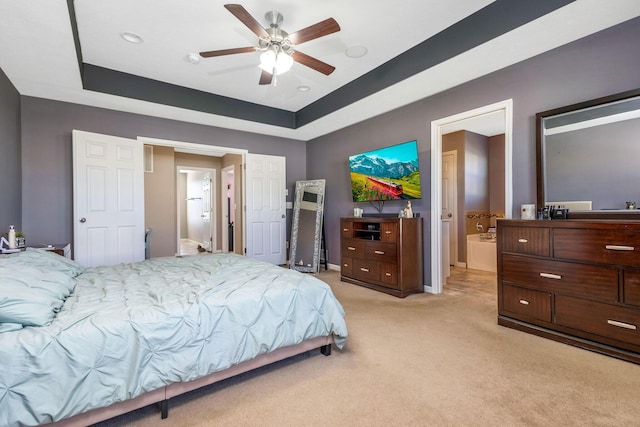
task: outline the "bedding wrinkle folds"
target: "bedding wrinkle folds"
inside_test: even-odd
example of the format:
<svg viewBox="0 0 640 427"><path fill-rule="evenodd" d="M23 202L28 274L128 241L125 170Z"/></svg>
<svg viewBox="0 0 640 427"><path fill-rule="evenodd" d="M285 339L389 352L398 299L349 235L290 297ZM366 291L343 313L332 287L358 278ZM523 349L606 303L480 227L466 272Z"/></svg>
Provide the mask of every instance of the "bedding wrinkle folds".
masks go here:
<svg viewBox="0 0 640 427"><path fill-rule="evenodd" d="M348 334L344 318L344 311L327 284L314 277L234 254L213 254L182 258L160 258L132 264L85 268L68 263L58 266L72 282L65 285L69 291L58 288L54 291L68 294L48 325L8 329L0 335L0 426L34 425L63 419L78 413L130 399L174 382L189 381L225 369L281 347L294 345L311 338L332 335L337 348L343 348ZM38 253L28 255L36 263L52 263L50 257L38 261Z"/></svg>

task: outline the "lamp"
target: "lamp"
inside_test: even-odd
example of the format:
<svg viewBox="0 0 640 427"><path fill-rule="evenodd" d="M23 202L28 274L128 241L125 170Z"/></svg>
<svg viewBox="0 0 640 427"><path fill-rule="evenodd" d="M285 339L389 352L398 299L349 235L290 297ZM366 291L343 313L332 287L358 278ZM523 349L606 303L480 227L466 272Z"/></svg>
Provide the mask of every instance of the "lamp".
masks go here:
<svg viewBox="0 0 640 427"><path fill-rule="evenodd" d="M280 75L290 70L294 62L291 56L283 51L279 45L273 44L264 52L260 56L260 63L259 67L263 70L274 75Z"/></svg>

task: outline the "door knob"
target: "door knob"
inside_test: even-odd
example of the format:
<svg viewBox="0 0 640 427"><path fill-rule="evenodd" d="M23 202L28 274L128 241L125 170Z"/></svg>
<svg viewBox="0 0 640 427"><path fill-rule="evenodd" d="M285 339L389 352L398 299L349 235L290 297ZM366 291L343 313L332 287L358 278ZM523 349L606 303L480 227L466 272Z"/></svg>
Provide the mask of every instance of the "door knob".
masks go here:
<svg viewBox="0 0 640 427"><path fill-rule="evenodd" d="M283 215L280 217L284 219L285 218L285 214L281 214Z"/></svg>
<svg viewBox="0 0 640 427"><path fill-rule="evenodd" d="M86 221L86 217L85 219L84 217L80 219L81 224L82 223L85 223Z"/></svg>
<svg viewBox="0 0 640 427"><path fill-rule="evenodd" d="M452 213L448 213L447 217L448 216L450 219L452 217Z"/></svg>

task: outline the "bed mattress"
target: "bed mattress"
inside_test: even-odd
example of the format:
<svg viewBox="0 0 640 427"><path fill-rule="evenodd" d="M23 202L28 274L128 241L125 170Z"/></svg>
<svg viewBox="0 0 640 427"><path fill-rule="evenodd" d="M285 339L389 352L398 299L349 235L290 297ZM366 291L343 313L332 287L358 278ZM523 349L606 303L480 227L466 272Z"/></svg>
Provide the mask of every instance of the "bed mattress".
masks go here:
<svg viewBox="0 0 640 427"><path fill-rule="evenodd" d="M347 335L343 309L327 284L312 276L233 254L217 254L182 258L165 258L108 267L87 268L75 278L75 287L51 322L43 326L26 326L0 333L0 426L34 425L63 419L75 414L127 400L172 383L189 381L227 368L265 353L315 337L333 335L335 344L340 348L344 345Z"/></svg>

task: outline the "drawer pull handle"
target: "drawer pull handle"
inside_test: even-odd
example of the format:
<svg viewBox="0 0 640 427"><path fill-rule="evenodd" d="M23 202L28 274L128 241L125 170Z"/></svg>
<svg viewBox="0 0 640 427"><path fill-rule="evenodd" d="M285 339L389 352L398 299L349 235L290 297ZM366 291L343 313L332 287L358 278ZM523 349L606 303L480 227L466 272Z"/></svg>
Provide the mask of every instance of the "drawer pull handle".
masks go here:
<svg viewBox="0 0 640 427"><path fill-rule="evenodd" d="M604 247L608 250L623 251L634 251L634 247L632 246L612 245L607 245Z"/></svg>
<svg viewBox="0 0 640 427"><path fill-rule="evenodd" d="M387 272L387 273L384 274L388 277L391 277L392 275L392 274Z"/></svg>
<svg viewBox="0 0 640 427"><path fill-rule="evenodd" d="M384 232L386 233L384 234L391 234L392 232L388 230Z"/></svg>
<svg viewBox="0 0 640 427"><path fill-rule="evenodd" d="M344 267L348 267L350 265L346 263L343 264Z"/></svg>
<svg viewBox="0 0 640 427"><path fill-rule="evenodd" d="M521 299L519 300L520 304L527 305L529 305L529 301Z"/></svg>
<svg viewBox="0 0 640 427"><path fill-rule="evenodd" d="M383 251L375 250L374 253L379 255L383 255L386 253Z"/></svg>
<svg viewBox="0 0 640 427"><path fill-rule="evenodd" d="M348 232L349 230L349 228L344 228L343 230L344 232Z"/></svg>
<svg viewBox="0 0 640 427"><path fill-rule="evenodd" d="M636 330L637 329L636 325L631 324L609 319L608 321L607 319L607 323L613 326L632 330Z"/></svg>
<svg viewBox="0 0 640 427"><path fill-rule="evenodd" d="M357 248L349 246L348 249L348 250L353 251L357 250L355 249Z"/></svg>
<svg viewBox="0 0 640 427"><path fill-rule="evenodd" d="M528 243L528 239L520 238L518 240L519 243Z"/></svg>
<svg viewBox="0 0 640 427"><path fill-rule="evenodd" d="M360 270L364 272L369 272L369 269L365 268L362 268L361 266Z"/></svg>
<svg viewBox="0 0 640 427"><path fill-rule="evenodd" d="M562 279L562 276L560 275L548 273L539 273L540 276L546 278L558 280Z"/></svg>

